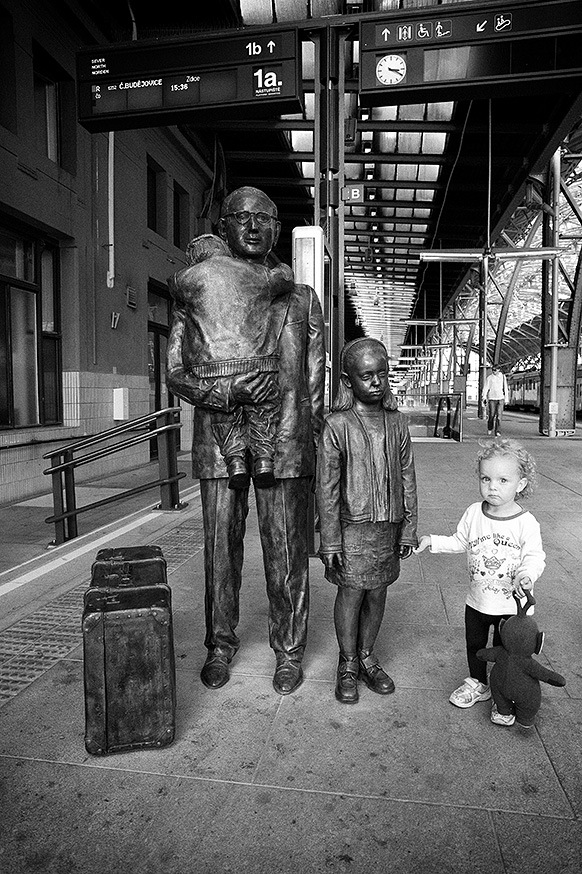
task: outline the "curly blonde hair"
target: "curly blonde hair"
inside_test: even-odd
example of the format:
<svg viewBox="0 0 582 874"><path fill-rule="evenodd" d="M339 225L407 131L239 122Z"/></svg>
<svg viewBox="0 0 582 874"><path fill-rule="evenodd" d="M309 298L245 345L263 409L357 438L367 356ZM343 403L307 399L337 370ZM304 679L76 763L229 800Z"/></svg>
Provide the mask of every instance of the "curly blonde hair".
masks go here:
<svg viewBox="0 0 582 874"><path fill-rule="evenodd" d="M497 456L504 456L514 458L518 466L520 477L526 479L526 485L519 493L520 498L530 497L537 485L536 463L531 454L517 441L507 438L497 438L489 441L478 441L481 449L477 456L476 465L477 473L480 473L480 467L481 461Z"/></svg>

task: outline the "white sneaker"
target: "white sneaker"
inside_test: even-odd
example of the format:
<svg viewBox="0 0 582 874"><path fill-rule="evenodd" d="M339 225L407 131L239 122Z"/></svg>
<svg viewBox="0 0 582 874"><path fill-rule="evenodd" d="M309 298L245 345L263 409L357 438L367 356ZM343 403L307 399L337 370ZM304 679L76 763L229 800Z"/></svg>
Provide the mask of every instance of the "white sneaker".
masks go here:
<svg viewBox="0 0 582 874"><path fill-rule="evenodd" d="M470 677L465 679L463 685L458 688L450 695L449 700L453 705L462 708L467 708L472 706L477 702L489 700L491 696L490 688L474 679Z"/></svg>
<svg viewBox="0 0 582 874"><path fill-rule="evenodd" d="M491 709L491 722L498 725L507 726L512 726L515 721L515 715L511 714L507 715L499 713L495 703L493 703Z"/></svg>

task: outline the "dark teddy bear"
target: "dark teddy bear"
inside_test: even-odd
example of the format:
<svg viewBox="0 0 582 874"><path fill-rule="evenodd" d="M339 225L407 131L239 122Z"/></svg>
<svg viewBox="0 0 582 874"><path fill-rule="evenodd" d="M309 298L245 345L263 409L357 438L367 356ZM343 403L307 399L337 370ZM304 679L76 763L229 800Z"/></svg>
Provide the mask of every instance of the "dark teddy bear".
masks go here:
<svg viewBox="0 0 582 874"><path fill-rule="evenodd" d="M476 655L483 660L495 663L490 673L490 686L493 699L499 713L506 715L515 714L517 722L523 727L532 728L541 703L541 694L540 681L556 686L565 686L566 681L563 676L542 666L532 657L533 653L539 654L542 648L544 637L533 618L526 615L526 610L536 602L531 593L527 592L527 603L522 607L519 597L514 594L517 604L517 614L501 621L499 627L502 645L478 650Z"/></svg>

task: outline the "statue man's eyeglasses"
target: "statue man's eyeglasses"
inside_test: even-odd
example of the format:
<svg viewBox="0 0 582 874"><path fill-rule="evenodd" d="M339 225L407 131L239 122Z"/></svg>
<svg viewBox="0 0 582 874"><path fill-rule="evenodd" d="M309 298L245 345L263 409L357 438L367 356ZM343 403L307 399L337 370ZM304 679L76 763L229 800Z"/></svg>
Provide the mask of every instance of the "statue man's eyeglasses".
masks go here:
<svg viewBox="0 0 582 874"><path fill-rule="evenodd" d="M276 218L276 217L265 212L252 212L245 210L226 214L221 218L225 218L231 216L241 225L245 225L250 221L251 217L255 218L259 225L267 225L272 220Z"/></svg>

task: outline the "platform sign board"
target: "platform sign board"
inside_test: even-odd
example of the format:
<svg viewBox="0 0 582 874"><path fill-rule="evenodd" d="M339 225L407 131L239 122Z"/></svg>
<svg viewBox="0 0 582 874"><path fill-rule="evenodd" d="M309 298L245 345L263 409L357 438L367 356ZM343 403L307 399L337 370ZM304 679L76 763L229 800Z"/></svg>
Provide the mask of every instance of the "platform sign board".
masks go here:
<svg viewBox="0 0 582 874"><path fill-rule="evenodd" d="M400 11L360 21L360 92L363 103L388 103L393 96L399 102L415 102L419 99L434 100L458 98L463 90L471 87L473 93L481 86L488 95L519 89L525 93L530 90L551 90L568 81L580 87L582 80L582 53L579 46L582 33L582 0L549 0L543 2L519 2L508 0L504 3L460 4L453 3L409 11Z"/></svg>
<svg viewBox="0 0 582 874"><path fill-rule="evenodd" d="M84 49L77 54L78 105L80 123L91 132L179 123L201 111L235 115L242 113L249 118L301 111L300 65L297 30L255 32L244 30L244 34L210 37L206 35L185 40L143 41Z"/></svg>
<svg viewBox="0 0 582 874"><path fill-rule="evenodd" d="M342 200L346 203L364 203L365 197L365 188L363 183L351 183L342 189Z"/></svg>

